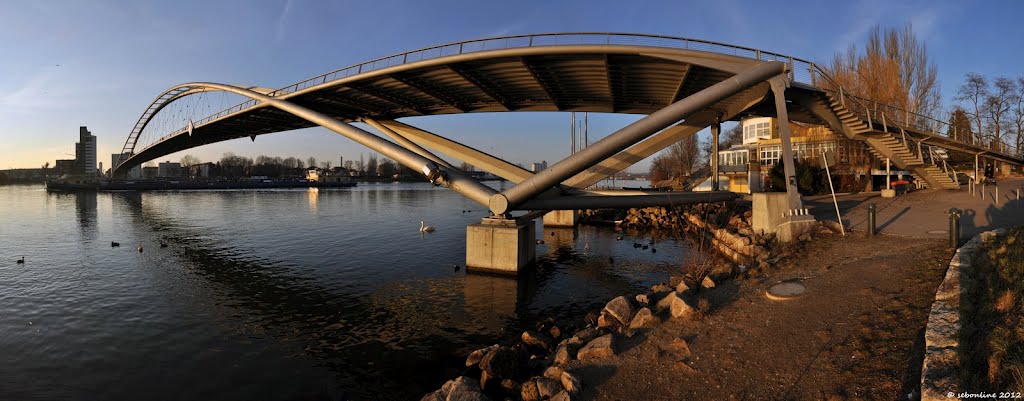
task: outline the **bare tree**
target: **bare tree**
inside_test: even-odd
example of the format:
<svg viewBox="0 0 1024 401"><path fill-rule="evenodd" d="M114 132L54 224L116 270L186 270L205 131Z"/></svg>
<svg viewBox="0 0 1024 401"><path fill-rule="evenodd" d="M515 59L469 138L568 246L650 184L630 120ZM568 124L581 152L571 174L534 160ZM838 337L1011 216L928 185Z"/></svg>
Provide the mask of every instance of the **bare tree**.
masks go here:
<svg viewBox="0 0 1024 401"><path fill-rule="evenodd" d="M374 176L378 173L377 168L378 170L378 158L376 154L371 154L367 159L365 172L369 175Z"/></svg>
<svg viewBox="0 0 1024 401"><path fill-rule="evenodd" d="M315 168L317 165L317 161L315 157L310 156L307 160L307 166L310 168Z"/></svg>
<svg viewBox="0 0 1024 401"><path fill-rule="evenodd" d="M202 163L197 157L190 154L187 154L180 159L180 163L182 167L188 167Z"/></svg>
<svg viewBox="0 0 1024 401"><path fill-rule="evenodd" d="M887 29L883 31L879 26L875 26L870 33L863 54L859 53L855 45L851 44L846 53L837 53L827 68L833 79L849 93L885 104L896 106L923 116L932 116L939 112L941 99L936 65L930 61L925 44L917 39L911 24L907 23L902 29ZM901 119L905 116L893 116Z"/></svg>
<svg viewBox="0 0 1024 401"><path fill-rule="evenodd" d="M965 101L970 103L973 108L965 110L974 121L975 142L980 142L980 136L984 127L982 123L984 103L988 95L988 84L986 79L981 75L973 72L966 74L964 83L959 87L957 96L954 98L959 101Z"/></svg>
<svg viewBox="0 0 1024 401"><path fill-rule="evenodd" d="M330 161L324 161L319 164L321 164L321 168L325 170L330 170L332 166L332 162Z"/></svg>
<svg viewBox="0 0 1024 401"><path fill-rule="evenodd" d="M1018 156L1024 155L1024 75L1016 79L1015 91L1012 95L1011 99L1012 111L1012 121L1014 130L1013 134L1015 137L1015 151Z"/></svg>
<svg viewBox="0 0 1024 401"><path fill-rule="evenodd" d="M985 100L984 109L988 124L990 142L989 147L996 150L1002 150L1003 143L1002 141L1003 127L1006 122L1004 119L1010 110L1013 95L1016 90L1016 85L1013 81L1005 77L997 77L993 83L993 88L989 93Z"/></svg>
<svg viewBox="0 0 1024 401"><path fill-rule="evenodd" d="M351 160L345 160L344 163L344 168L351 171L352 169L353 171L354 164L355 163Z"/></svg>

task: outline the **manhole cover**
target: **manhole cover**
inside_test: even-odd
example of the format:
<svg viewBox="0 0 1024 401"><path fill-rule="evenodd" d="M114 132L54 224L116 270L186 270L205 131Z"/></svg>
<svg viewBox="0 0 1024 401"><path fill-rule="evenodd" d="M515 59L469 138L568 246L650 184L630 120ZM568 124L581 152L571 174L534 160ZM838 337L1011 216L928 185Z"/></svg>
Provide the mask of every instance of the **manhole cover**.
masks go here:
<svg viewBox="0 0 1024 401"><path fill-rule="evenodd" d="M805 287L801 284L794 282L784 282L772 286L766 291L766 295L771 299L781 300L794 298L802 295L805 291Z"/></svg>
<svg viewBox="0 0 1024 401"><path fill-rule="evenodd" d="M942 234L946 234L949 232L946 230L933 230L926 233L934 235Z"/></svg>

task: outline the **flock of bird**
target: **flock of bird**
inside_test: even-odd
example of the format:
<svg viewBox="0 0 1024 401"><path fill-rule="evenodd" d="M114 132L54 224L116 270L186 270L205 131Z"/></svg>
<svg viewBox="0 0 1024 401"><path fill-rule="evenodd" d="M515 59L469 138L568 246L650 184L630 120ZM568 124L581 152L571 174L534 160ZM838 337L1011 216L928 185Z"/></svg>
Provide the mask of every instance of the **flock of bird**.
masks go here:
<svg viewBox="0 0 1024 401"><path fill-rule="evenodd" d="M16 264L25 264L25 256L20 257L22 258L16 260ZM115 241L111 241L111 247L120 247L121 245L120 243ZM158 244L160 248L167 248L168 244L162 241ZM143 245L139 244L136 249L140 253L144 251Z"/></svg>

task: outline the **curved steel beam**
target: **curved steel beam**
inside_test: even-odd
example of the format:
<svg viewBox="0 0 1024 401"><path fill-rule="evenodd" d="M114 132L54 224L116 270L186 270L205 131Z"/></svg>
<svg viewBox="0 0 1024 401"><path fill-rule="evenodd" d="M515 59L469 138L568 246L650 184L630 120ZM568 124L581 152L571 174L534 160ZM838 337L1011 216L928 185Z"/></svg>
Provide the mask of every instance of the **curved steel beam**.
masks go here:
<svg viewBox="0 0 1024 401"><path fill-rule="evenodd" d="M574 176L665 128L708 106L787 71L787 65L781 62L765 62L709 87L653 113L623 128L512 187L491 197L488 206L492 213L499 215L514 209L537 195Z"/></svg>
<svg viewBox="0 0 1024 401"><path fill-rule="evenodd" d="M454 169L442 166L418 154L368 132L335 119L322 113L248 89L230 85L204 82L197 82L180 85L171 89L184 88L203 88L207 90L219 90L247 97L264 105L276 108L347 137L423 174L434 183L454 190L480 204L486 205L488 198L498 192L490 188ZM127 160L118 166L119 171L128 164Z"/></svg>

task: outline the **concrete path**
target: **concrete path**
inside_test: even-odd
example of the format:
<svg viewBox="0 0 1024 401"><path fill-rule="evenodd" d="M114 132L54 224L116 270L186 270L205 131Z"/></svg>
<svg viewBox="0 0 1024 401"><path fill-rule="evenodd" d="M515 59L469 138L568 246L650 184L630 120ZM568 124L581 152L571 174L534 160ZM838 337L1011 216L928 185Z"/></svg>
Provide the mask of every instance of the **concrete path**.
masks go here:
<svg viewBox="0 0 1024 401"><path fill-rule="evenodd" d="M1024 197L1024 178L1006 178L998 181L998 199L994 185L988 185L982 194L982 186L978 185L976 194L972 196L965 185L960 191L938 190L920 190L889 199L881 198L878 192L837 196L844 226L849 230L866 231L868 205L875 204L877 209L876 223L878 232L891 235L934 238L948 238L948 210L954 207L963 210L961 221L962 238L967 238L991 229L1024 225L1024 199L1017 199L1017 190L1021 190L1021 196ZM837 221L831 196L804 197L805 205L817 219Z"/></svg>

